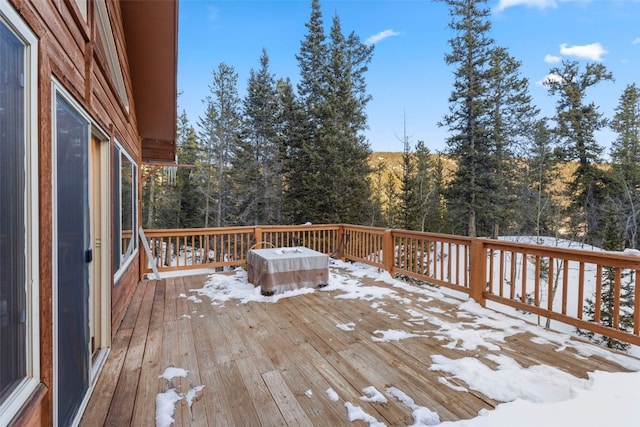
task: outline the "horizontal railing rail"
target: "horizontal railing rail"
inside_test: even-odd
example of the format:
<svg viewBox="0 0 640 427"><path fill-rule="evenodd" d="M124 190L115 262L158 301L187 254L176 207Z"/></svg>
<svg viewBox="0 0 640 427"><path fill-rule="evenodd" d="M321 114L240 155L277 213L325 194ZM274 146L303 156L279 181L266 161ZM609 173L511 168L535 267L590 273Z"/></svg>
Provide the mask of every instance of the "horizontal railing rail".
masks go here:
<svg viewBox="0 0 640 427"><path fill-rule="evenodd" d="M337 245L340 226L283 226L239 227L155 230L144 230L151 252L151 260L147 256L145 251L142 255L141 272L148 273L152 271L151 263L154 263L158 271L172 271L207 268L235 267L245 265L248 251L253 248L304 246L322 253L331 254Z"/></svg>
<svg viewBox="0 0 640 427"><path fill-rule="evenodd" d="M466 294L484 306L487 301L539 316L538 322L548 327L551 321L558 321L595 334L600 334L640 346L640 289L637 284L640 267L640 257L625 254L573 249L489 239L477 239L459 236L350 225L301 225L297 226L268 226L170 230L144 230L151 252L150 260L142 250L141 274L151 272L153 262L158 271L186 270L200 268L226 268L246 265L247 253L254 248L303 246L344 260L364 263L387 271L392 275L400 275L430 284L446 287ZM603 299L603 289L610 289Z"/></svg>

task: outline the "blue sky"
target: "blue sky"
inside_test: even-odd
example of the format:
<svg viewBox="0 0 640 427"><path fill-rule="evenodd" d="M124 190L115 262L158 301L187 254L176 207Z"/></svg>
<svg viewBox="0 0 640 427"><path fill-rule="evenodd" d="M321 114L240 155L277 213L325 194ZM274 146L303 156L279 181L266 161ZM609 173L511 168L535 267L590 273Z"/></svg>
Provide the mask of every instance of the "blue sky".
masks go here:
<svg viewBox="0 0 640 427"><path fill-rule="evenodd" d="M404 122L411 142L424 141L433 152L445 149L447 130L436 125L448 111L454 69L444 63L444 54L449 51L448 40L453 36L447 26L450 19L446 4L430 1L408 0L320 0L327 35L334 14L339 15L344 33L355 32L362 40L375 43L374 55L367 76L368 93L374 97L368 106L369 129L366 134L373 151L401 151ZM631 83L640 84L640 0L490 0L487 4L492 10L492 35L497 45L507 47L510 54L522 63L521 74L530 81L530 93L543 115L552 116L556 99L549 96L540 83L562 59L578 60L583 64L599 60L614 74L615 82L602 83L588 93L589 99L596 102L605 116L612 117L624 88ZM205 109L203 101L209 93L213 70L222 62L232 65L239 75L238 88L240 96L244 96L249 70L258 69L262 48L266 48L270 58L270 70L278 77L289 77L295 84L300 76L295 56L306 33L305 23L309 20L311 0L231 0L213 1L181 0L179 14L179 43L178 88L183 93L178 100L180 111L185 110L194 127ZM607 148L615 136L610 131L598 134L599 143Z"/></svg>

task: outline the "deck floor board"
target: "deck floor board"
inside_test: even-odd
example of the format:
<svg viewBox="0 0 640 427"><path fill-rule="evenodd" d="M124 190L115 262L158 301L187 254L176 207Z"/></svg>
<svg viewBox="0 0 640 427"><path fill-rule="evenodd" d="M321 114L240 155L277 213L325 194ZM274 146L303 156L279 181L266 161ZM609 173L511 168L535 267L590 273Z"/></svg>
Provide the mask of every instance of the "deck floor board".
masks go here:
<svg viewBox="0 0 640 427"><path fill-rule="evenodd" d="M463 381L452 375L430 369L437 355L451 359L474 358L497 370L496 355L508 356L523 367L544 364L584 379L594 370L625 371L621 366L597 356L583 357L570 347L559 350L559 345L532 339L534 335L525 331L492 340L490 347L464 348L461 343L443 333L443 321L480 332L491 332L491 327L482 324L468 327L472 319L459 315L460 308L449 299L430 298L366 278L351 277L368 286L387 287L392 296L348 299L339 297L341 290L324 290L271 302L240 303L234 300L213 304L208 298L193 291L202 287L209 277L204 274L140 282L120 328L115 334L111 349L82 420L82 426L119 425L145 426L154 424L157 395L173 388L183 397L175 406L174 426L325 426L362 426L362 421L349 422L345 403L349 402L390 427L413 424L411 408L387 392L388 387L394 387L410 396L416 403L438 413L442 421L472 418L482 409L491 409L500 403L472 389ZM399 330L414 331L416 337L379 342L385 331ZM389 398L386 403L366 402L364 389L372 386ZM169 366L187 370L186 376L166 380L160 376ZM348 276L348 271L332 267L333 273ZM333 400L327 390L335 391L339 400ZM455 386L464 387L466 392L455 390Z"/></svg>

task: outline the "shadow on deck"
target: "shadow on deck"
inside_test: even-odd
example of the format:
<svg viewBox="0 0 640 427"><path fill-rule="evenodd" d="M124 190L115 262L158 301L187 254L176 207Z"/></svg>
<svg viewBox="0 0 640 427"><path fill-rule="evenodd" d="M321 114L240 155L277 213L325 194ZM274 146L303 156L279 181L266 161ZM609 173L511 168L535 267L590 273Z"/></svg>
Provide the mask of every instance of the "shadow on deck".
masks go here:
<svg viewBox="0 0 640 427"><path fill-rule="evenodd" d="M434 357L451 359L474 358L492 369L497 369L496 356L508 356L524 368L534 365L547 365L580 378L595 370L627 371L604 357L579 355L580 347L589 345L568 338L548 339L559 334L551 333L500 314L487 318L480 315L482 308L447 297L439 298L437 290L400 288L366 277L360 277L343 268L331 267L331 276L340 284L329 289L282 299L275 303L227 301L223 306L210 304L210 299L189 290L203 287L207 275L180 277L141 282L114 338L111 351L84 415L81 425L146 426L155 425L157 395L173 388L184 397L175 404L174 426L365 425L349 422L345 403L350 402L386 425L409 425L414 423L411 407L388 394L386 403L367 402L361 399L364 388L372 386L383 393L393 386L413 399L415 404L437 413L441 421L474 418L481 409L491 409L500 403L475 390L453 374L433 369ZM169 380L160 377L168 367L184 368L188 375ZM348 283L351 291L359 284L357 294L346 294L340 285Z"/></svg>

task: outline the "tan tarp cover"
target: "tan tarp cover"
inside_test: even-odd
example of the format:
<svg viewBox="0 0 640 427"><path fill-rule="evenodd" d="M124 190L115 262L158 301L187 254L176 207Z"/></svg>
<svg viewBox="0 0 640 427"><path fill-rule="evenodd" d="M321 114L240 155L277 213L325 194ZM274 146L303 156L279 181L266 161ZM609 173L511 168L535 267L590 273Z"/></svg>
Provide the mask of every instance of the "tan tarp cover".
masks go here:
<svg viewBox="0 0 640 427"><path fill-rule="evenodd" d="M328 284L328 276L329 256L304 247L294 247L292 248L277 248L250 250L248 256L248 281L256 286L260 286L263 294L269 295L303 287L313 287Z"/></svg>

